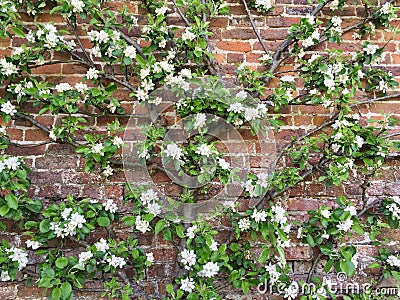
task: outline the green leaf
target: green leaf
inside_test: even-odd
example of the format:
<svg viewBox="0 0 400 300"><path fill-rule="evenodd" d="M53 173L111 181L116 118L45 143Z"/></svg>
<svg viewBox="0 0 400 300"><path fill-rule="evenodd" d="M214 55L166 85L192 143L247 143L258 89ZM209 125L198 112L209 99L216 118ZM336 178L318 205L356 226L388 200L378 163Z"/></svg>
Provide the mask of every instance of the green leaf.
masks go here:
<svg viewBox="0 0 400 300"><path fill-rule="evenodd" d="M58 288L55 288L52 290L51 297L52 300L57 300L61 298L61 289L57 287Z"/></svg>
<svg viewBox="0 0 400 300"><path fill-rule="evenodd" d="M348 277L352 277L354 274L356 269L355 268L354 264L351 261L347 261L343 260L341 261L340 262L340 268Z"/></svg>
<svg viewBox="0 0 400 300"><path fill-rule="evenodd" d="M375 262L374 262L367 267L372 268L380 268L381 266L379 263Z"/></svg>
<svg viewBox="0 0 400 300"><path fill-rule="evenodd" d="M400 281L400 272L395 271L391 271L392 275L395 280Z"/></svg>
<svg viewBox="0 0 400 300"><path fill-rule="evenodd" d="M248 294L249 290L249 282L247 281L242 281L241 286L242 289L245 294Z"/></svg>
<svg viewBox="0 0 400 300"><path fill-rule="evenodd" d="M56 259L55 264L57 268L61 269L65 268L68 264L68 259L65 257L60 257Z"/></svg>
<svg viewBox="0 0 400 300"><path fill-rule="evenodd" d="M8 206L13 209L17 210L18 208L18 201L16 196L12 194L7 194L5 198L6 201Z"/></svg>
<svg viewBox="0 0 400 300"><path fill-rule="evenodd" d="M62 299L68 300L69 299L70 299L72 291L72 287L70 283L69 282L65 282L63 283L62 283L61 287Z"/></svg>
<svg viewBox="0 0 400 300"><path fill-rule="evenodd" d="M163 219L162 219L158 221L155 227L155 234L157 234L162 231L165 227L166 225L166 221Z"/></svg>
<svg viewBox="0 0 400 300"><path fill-rule="evenodd" d="M315 245L315 244L314 240L310 234L307 234L306 240L307 238L307 243L312 247L316 246Z"/></svg>
<svg viewBox="0 0 400 300"><path fill-rule="evenodd" d="M353 224L352 228L354 231L355 232L360 235L364 235L364 231L359 224L355 223L356 224Z"/></svg>
<svg viewBox="0 0 400 300"><path fill-rule="evenodd" d="M184 232L184 228L180 223L177 227L176 225L176 233L179 238L184 238L185 236Z"/></svg>
<svg viewBox="0 0 400 300"><path fill-rule="evenodd" d="M10 208L8 205L4 205L0 207L0 216L4 217L2 216L4 216L9 212Z"/></svg>
<svg viewBox="0 0 400 300"><path fill-rule="evenodd" d="M49 231L50 229L50 225L51 221L49 220L42 220L39 225L39 229L41 233L45 233Z"/></svg>
<svg viewBox="0 0 400 300"><path fill-rule="evenodd" d="M122 218L122 220L126 226L133 226L135 224L136 218L133 216L126 216Z"/></svg>
<svg viewBox="0 0 400 300"><path fill-rule="evenodd" d="M234 251L232 252L237 252L239 249L239 245L236 243L232 243L230 246L230 250Z"/></svg>
<svg viewBox="0 0 400 300"><path fill-rule="evenodd" d="M324 268L324 270L327 274L329 272L332 267L334 263L334 259L329 259L326 264Z"/></svg>
<svg viewBox="0 0 400 300"><path fill-rule="evenodd" d="M98 217L97 220L98 225L104 227L108 227L110 224L110 219L107 217Z"/></svg>
<svg viewBox="0 0 400 300"><path fill-rule="evenodd" d="M19 37L24 38L25 38L25 36L24 32L20 29L16 27L14 27L10 29Z"/></svg>

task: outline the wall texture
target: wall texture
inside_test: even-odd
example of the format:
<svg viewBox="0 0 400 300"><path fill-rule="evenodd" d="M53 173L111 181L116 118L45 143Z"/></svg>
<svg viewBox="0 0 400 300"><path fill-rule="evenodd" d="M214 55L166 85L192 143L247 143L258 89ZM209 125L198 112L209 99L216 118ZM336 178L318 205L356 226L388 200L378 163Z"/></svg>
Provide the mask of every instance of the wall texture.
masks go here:
<svg viewBox="0 0 400 300"><path fill-rule="evenodd" d="M7 130L13 140L27 146L10 145L6 154L25 156L27 164L34 170L29 176L32 182L32 186L29 192L30 196L42 199L45 203L64 198L69 194L75 197L88 197L101 200L114 199L120 206L125 190L124 185L126 181L122 169L115 172L108 181L98 173L86 173L82 170L83 158L77 154L71 145L51 142L47 134L26 120L18 119L12 121ZM234 83L234 72L240 63L254 68L259 67L258 60L264 53L251 26L242 2L238 0L228 0L231 15L213 20L211 25L214 36L210 38L211 47L223 76ZM305 211L316 209L320 206L332 204L337 196L344 195L359 202L362 192L355 178L350 182L340 186L327 187L315 181L311 176L286 193L284 198L286 206L292 218L301 221L306 217ZM259 14L252 10L254 20L267 47L275 51L286 36L289 27L310 11L310 7L305 0L276 0L275 9L269 14ZM155 263L147 269L145 289L148 296L158 298L165 294L165 286L173 276L177 252L171 244L156 236L144 234L140 238L140 244L154 253ZM283 147L293 135L298 136L309 131L325 122L335 111L319 106L295 105L284 108L280 117L287 125L275 135L278 148ZM400 162L393 157L376 176L366 190L367 197L371 200L388 195L400 195ZM400 83L400 40L398 36L391 39L390 33L377 30L373 42L381 46L386 45L381 66L393 73ZM77 65L60 63L35 69L35 74L54 82L80 82L87 69ZM298 242L296 246L287 249L287 257L295 277L304 278L311 264L312 250ZM27 286L23 283L0 283L0 299L40 299L43 290ZM381 112L390 113L400 118L400 103L396 99L362 106L362 113L369 117L379 117ZM138 113L143 108L128 98L129 92L120 86L117 94L128 116L118 118L121 124L126 124L131 113ZM241 132L249 148L251 167L260 168L263 154L247 129ZM180 195L181 191L180 187L172 183L163 171L155 171L152 175L154 181L170 196ZM361 6L355 6L351 0L345 10L339 13L343 20L343 27L353 24L359 18L363 17L363 10ZM146 22L145 11L137 1L124 2L131 11L137 14L140 26L131 32L132 36L139 37L139 27ZM101 299L96 289L101 288L101 282L94 280L86 286L87 290L77 292L77 299ZM59 27L65 26L59 16L45 13L34 16L26 16L26 22L53 22ZM58 116L38 115L38 108L31 106L26 108L39 122L48 127L55 125L59 120ZM11 49L19 46L24 41L16 37L11 40L0 40L0 56L10 53ZM106 123L110 121L110 117L97 116L90 119L90 127L104 133ZM377 251L362 240L352 241L358 248L360 257L373 255ZM24 240L18 234L19 230L17 224L9 223L7 232L0 235L11 241ZM351 51L359 46L360 41L354 40L351 33L345 33L341 49ZM223 242L227 233L223 224L216 224L219 229L219 242ZM178 13L168 21L172 24L182 25ZM400 240L400 231L390 232L389 240ZM118 238L123 239L129 234L122 227L118 232ZM83 44L91 45L84 30L81 34ZM322 50L331 46L329 42L324 42L314 50ZM113 7L121 7L122 2L114 1L107 4ZM331 13L329 8L325 8L322 13L328 17ZM71 251L76 251L77 245L71 244ZM317 268L317 273L321 271L324 261ZM293 65L282 67L282 72L286 68L293 68ZM246 299L256 299L258 296L250 296ZM228 299L233 292L227 290ZM396 19L395 24L400 25L400 19Z"/></svg>

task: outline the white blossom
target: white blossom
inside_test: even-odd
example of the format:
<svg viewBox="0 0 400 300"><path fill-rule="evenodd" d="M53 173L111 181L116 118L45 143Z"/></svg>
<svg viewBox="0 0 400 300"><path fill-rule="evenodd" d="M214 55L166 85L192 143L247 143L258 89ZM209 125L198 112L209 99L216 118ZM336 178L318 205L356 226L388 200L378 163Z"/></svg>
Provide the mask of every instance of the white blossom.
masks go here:
<svg viewBox="0 0 400 300"><path fill-rule="evenodd" d="M8 273L8 271L2 271L0 277L0 281L10 281L11 279Z"/></svg>
<svg viewBox="0 0 400 300"><path fill-rule="evenodd" d="M227 201L226 199L223 203L223 207L226 208L231 209L233 212L235 209L235 202L233 201Z"/></svg>
<svg viewBox="0 0 400 300"><path fill-rule="evenodd" d="M248 230L250 227L251 223L249 219L248 218L244 218L240 220L239 219L238 226L241 231L243 231Z"/></svg>
<svg viewBox="0 0 400 300"><path fill-rule="evenodd" d="M18 263L18 269L21 270L27 265L28 261L28 255L26 251L22 249L14 247L10 248L12 249L7 249L7 251L9 254L9 258L10 260Z"/></svg>
<svg viewBox="0 0 400 300"><path fill-rule="evenodd" d="M148 68L144 68L140 70L140 77L141 79L145 79L150 73L150 69Z"/></svg>
<svg viewBox="0 0 400 300"><path fill-rule="evenodd" d="M197 225L194 225L192 226L187 229L186 236L189 238L193 239L195 236L195 232L197 231L198 227Z"/></svg>
<svg viewBox="0 0 400 300"><path fill-rule="evenodd" d="M124 55L127 57L132 59L136 58L136 48L134 46L130 45L128 45L124 50Z"/></svg>
<svg viewBox="0 0 400 300"><path fill-rule="evenodd" d="M187 278L181 280L181 284L180 289L186 292L191 293L195 287L194 282L192 278L187 277Z"/></svg>
<svg viewBox="0 0 400 300"><path fill-rule="evenodd" d="M345 232L349 231L353 224L353 221L350 219L344 221L340 221L338 225L336 227L340 230L344 231Z"/></svg>
<svg viewBox="0 0 400 300"><path fill-rule="evenodd" d="M268 10L272 8L273 6L271 0L256 0L255 3L255 7L259 9Z"/></svg>
<svg viewBox="0 0 400 300"><path fill-rule="evenodd" d="M265 266L265 268L269 275L269 281L271 285L273 285L278 281L280 276L281 276L281 273L277 271L276 264L271 264L270 262L270 264Z"/></svg>
<svg viewBox="0 0 400 300"><path fill-rule="evenodd" d="M174 159L180 160L181 156L183 155L182 150L177 144L173 143L172 144L168 144L165 150L165 155L173 158Z"/></svg>
<svg viewBox="0 0 400 300"><path fill-rule="evenodd" d="M14 49L12 55L19 55L23 53L24 53L24 49L22 47L18 47Z"/></svg>
<svg viewBox="0 0 400 300"><path fill-rule="evenodd" d="M137 216L136 219L135 224L135 228L139 231L143 233L144 233L149 230L149 222L145 220L142 220L140 216Z"/></svg>
<svg viewBox="0 0 400 300"><path fill-rule="evenodd" d="M221 168L221 169L225 170L229 170L230 169L230 165L229 162L228 162L224 159L223 158L219 158L218 161L218 163Z"/></svg>
<svg viewBox="0 0 400 300"><path fill-rule="evenodd" d="M363 51L368 55L374 55L379 48L379 46L378 45L368 44L367 46L363 48Z"/></svg>
<svg viewBox="0 0 400 300"><path fill-rule="evenodd" d="M70 218L70 225L71 223L74 227L81 228L82 228L84 223L86 223L86 220L83 215L82 215L77 212L75 213L73 213Z"/></svg>
<svg viewBox="0 0 400 300"><path fill-rule="evenodd" d="M126 264L126 260L125 262L124 258L115 256L116 255L112 255L111 258L107 258L107 261L111 267L119 268L123 268Z"/></svg>
<svg viewBox="0 0 400 300"><path fill-rule="evenodd" d="M186 78L190 79L192 78L192 74L190 69L183 69L180 71L180 75L183 77L187 77Z"/></svg>
<svg viewBox="0 0 400 300"><path fill-rule="evenodd" d="M281 225L286 223L287 222L287 218L285 215L286 212L284 208L279 205L273 205L271 209L274 214L273 218L272 216L272 221L281 224Z"/></svg>
<svg viewBox="0 0 400 300"><path fill-rule="evenodd" d="M259 223L261 220L261 222L265 222L266 220L267 214L264 210L258 211L256 210L258 209L254 209L252 216L252 218L256 221L254 222Z"/></svg>
<svg viewBox="0 0 400 300"><path fill-rule="evenodd" d="M161 212L161 206L156 202L152 202L148 204L147 207L148 212L154 215L155 216L159 215Z"/></svg>
<svg viewBox="0 0 400 300"><path fill-rule="evenodd" d="M310 62L310 64L319 58L320 58L320 55L315 53L313 54L312 55L308 61L309 64Z"/></svg>
<svg viewBox="0 0 400 300"><path fill-rule="evenodd" d="M6 114L12 116L14 116L15 112L16 114L17 112L16 108L9 100L1 105L1 111Z"/></svg>
<svg viewBox="0 0 400 300"><path fill-rule="evenodd" d="M5 158L4 163L5 165L8 169L13 170L17 170L19 168L20 164L20 162L18 157L10 157L6 159Z"/></svg>
<svg viewBox="0 0 400 300"><path fill-rule="evenodd" d="M201 144L197 149L195 152L201 156L210 157L214 152L211 148L211 146L206 144Z"/></svg>
<svg viewBox="0 0 400 300"><path fill-rule="evenodd" d="M105 203L102 203L103 206L105 211L109 211L111 213L115 213L117 211L118 207L114 202L112 199L107 200Z"/></svg>
<svg viewBox="0 0 400 300"><path fill-rule="evenodd" d="M295 82L295 78L294 76L286 75L284 77L283 75L280 79L281 81L286 82Z"/></svg>
<svg viewBox="0 0 400 300"><path fill-rule="evenodd" d="M324 210L320 210L322 211L320 212L323 217L325 218L329 218L331 216L331 212L327 209L322 209Z"/></svg>
<svg viewBox="0 0 400 300"><path fill-rule="evenodd" d="M111 166L107 165L105 169L103 170L102 174L106 177L108 177L112 175L113 173L113 168Z"/></svg>
<svg viewBox="0 0 400 300"><path fill-rule="evenodd" d="M315 16L310 14L307 14L305 17L308 23L312 25L316 24L315 23Z"/></svg>
<svg viewBox="0 0 400 300"><path fill-rule="evenodd" d="M70 215L72 211L72 208L65 208L61 214L61 217L65 220L67 220Z"/></svg>
<svg viewBox="0 0 400 300"><path fill-rule="evenodd" d="M400 259L397 257L393 255L390 255L387 260L386 262L390 265L396 267L400 267Z"/></svg>
<svg viewBox="0 0 400 300"><path fill-rule="evenodd" d="M92 148L92 153L95 154L101 154L99 155L104 156L104 153L101 151L105 148L104 147L102 143L99 143L95 144Z"/></svg>
<svg viewBox="0 0 400 300"><path fill-rule="evenodd" d="M258 185L262 187L263 188L267 188L269 184L269 177L267 173L261 173L257 175L258 179L256 183Z"/></svg>
<svg viewBox="0 0 400 300"><path fill-rule="evenodd" d="M196 114L193 127L195 128L193 129L197 129L201 128L206 125L207 116L203 113L199 113L197 114Z"/></svg>
<svg viewBox="0 0 400 300"><path fill-rule="evenodd" d="M165 48L167 43L168 42L164 39L162 39L162 40L158 42L158 46L161 48Z"/></svg>
<svg viewBox="0 0 400 300"><path fill-rule="evenodd" d="M78 257L79 259L79 265L83 266L86 262L86 261L90 260L93 256L93 255L91 251L87 251L85 252L81 252Z"/></svg>
<svg viewBox="0 0 400 300"><path fill-rule="evenodd" d="M259 112L257 108L245 108L244 116L246 121L250 121L259 118Z"/></svg>
<svg viewBox="0 0 400 300"><path fill-rule="evenodd" d="M182 40L187 41L191 41L195 39L196 37L196 35L191 31L191 27L187 27L185 30L185 31L182 35Z"/></svg>
<svg viewBox="0 0 400 300"><path fill-rule="evenodd" d="M214 240L212 240L212 242L210 246L209 247L211 251L218 251L218 243Z"/></svg>
<svg viewBox="0 0 400 300"><path fill-rule="evenodd" d="M141 197L140 195L140 200L144 206L145 205L146 205L152 201L158 200L159 199L156 192L152 189L148 189L146 192L142 192Z"/></svg>
<svg viewBox="0 0 400 300"><path fill-rule="evenodd" d="M101 57L102 55L100 47L97 45L95 45L91 50L93 55L96 57Z"/></svg>
<svg viewBox="0 0 400 300"><path fill-rule="evenodd" d="M247 98L248 97L248 93L243 90L239 91L236 95L236 99L237 98L241 100L243 100Z"/></svg>
<svg viewBox="0 0 400 300"><path fill-rule="evenodd" d="M136 96L138 99L139 100L144 101L148 99L149 95L148 96L148 91L144 89L140 88L138 88L136 92Z"/></svg>
<svg viewBox="0 0 400 300"><path fill-rule="evenodd" d="M103 238L102 237L99 241L94 244L97 251L102 252L106 252L109 248L108 242Z"/></svg>
<svg viewBox="0 0 400 300"><path fill-rule="evenodd" d="M71 0L71 4L73 7L73 12L78 13L84 12L83 11L83 9L85 5L83 1L79 0Z"/></svg>
<svg viewBox="0 0 400 300"><path fill-rule="evenodd" d="M88 88L87 84L79 82L80 83L76 83L75 86L75 88L78 92L83 93L88 90Z"/></svg>
<svg viewBox="0 0 400 300"><path fill-rule="evenodd" d="M35 250L42 246L42 244L40 242L28 239L26 242L27 248L33 248L31 249Z"/></svg>
<svg viewBox="0 0 400 300"><path fill-rule="evenodd" d="M229 108L226 110L229 112L240 113L244 111L244 109L243 105L239 102L235 102L235 103L230 104Z"/></svg>
<svg viewBox="0 0 400 300"><path fill-rule="evenodd" d="M348 206L343 210L349 212L351 216L355 216L357 215L357 211L355 207L353 206Z"/></svg>
<svg viewBox="0 0 400 300"><path fill-rule="evenodd" d="M189 250L185 249L180 253L181 259L180 263L181 262L186 270L190 270L192 266L194 266L197 258L195 253L194 250Z"/></svg>
<svg viewBox="0 0 400 300"><path fill-rule="evenodd" d="M357 135L355 138L355 142L358 148L360 148L364 145L365 141L363 138Z"/></svg>
<svg viewBox="0 0 400 300"><path fill-rule="evenodd" d="M197 276L210 278L218 274L219 268L218 264L213 262L209 262L204 265L202 270L200 272L199 271Z"/></svg>
<svg viewBox="0 0 400 300"><path fill-rule="evenodd" d="M1 60L0 58L0 63L2 72L5 76L9 76L18 72L18 69L16 65L15 65L11 62L6 62L8 61L4 58L2 58Z"/></svg>
<svg viewBox="0 0 400 300"><path fill-rule="evenodd" d="M124 142L122 138L118 136L115 136L112 142L113 144L114 145L118 147L119 148L123 146L124 144Z"/></svg>
<svg viewBox="0 0 400 300"><path fill-rule="evenodd" d="M382 80L379 81L379 84L378 89L384 93L386 93L388 90L389 89L388 84L386 81L382 79Z"/></svg>
<svg viewBox="0 0 400 300"><path fill-rule="evenodd" d="M147 261L150 261L148 262L153 263L155 258L154 259L154 254L152 252L148 252L147 254L146 252L146 257Z"/></svg>
<svg viewBox="0 0 400 300"><path fill-rule="evenodd" d="M71 90L73 89L71 85L68 83L60 83L55 86L56 91L59 93L60 93Z"/></svg>
<svg viewBox="0 0 400 300"><path fill-rule="evenodd" d="M156 8L155 12L157 16L161 15L165 15L168 10L168 7L167 6L163 6L159 8Z"/></svg>
<svg viewBox="0 0 400 300"><path fill-rule="evenodd" d="M86 74L86 78L88 79L92 79L94 80L98 78L99 71L94 68L89 68L89 69Z"/></svg>

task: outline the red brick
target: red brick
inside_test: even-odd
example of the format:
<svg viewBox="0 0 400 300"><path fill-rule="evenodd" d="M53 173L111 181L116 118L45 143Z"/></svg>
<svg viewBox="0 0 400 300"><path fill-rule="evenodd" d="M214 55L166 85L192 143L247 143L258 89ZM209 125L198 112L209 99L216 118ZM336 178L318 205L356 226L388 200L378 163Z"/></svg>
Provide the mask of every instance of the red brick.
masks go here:
<svg viewBox="0 0 400 300"><path fill-rule="evenodd" d="M234 41L236 42L224 41L220 41L218 42L217 43L217 48L224 50L238 52L249 52L251 49L250 43L248 42L240 42Z"/></svg>

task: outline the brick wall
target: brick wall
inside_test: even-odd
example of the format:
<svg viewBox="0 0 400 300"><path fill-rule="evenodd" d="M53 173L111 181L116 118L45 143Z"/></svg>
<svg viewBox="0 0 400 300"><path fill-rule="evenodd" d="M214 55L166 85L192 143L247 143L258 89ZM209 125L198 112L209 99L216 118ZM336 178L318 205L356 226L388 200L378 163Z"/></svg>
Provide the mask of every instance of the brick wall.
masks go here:
<svg viewBox="0 0 400 300"><path fill-rule="evenodd" d="M14 140L31 147L24 147L11 145L5 153L26 157L26 162L33 170L29 177L33 183L28 195L42 199L45 203L64 198L69 194L75 197L87 197L104 200L112 199L121 205L125 190L124 185L126 180L122 170L117 170L108 181L98 173L83 173L83 158L75 153L75 149L70 145L50 142L48 135L28 122L21 119L15 119L7 130ZM259 68L258 60L264 52L253 31L241 0L228 0L231 16L219 17L211 22L213 36L210 40L212 49L224 78L231 81L238 64L243 63L254 68ZM327 187L310 177L286 193L285 198L287 208L292 218L300 221L304 219L308 210L332 204L337 196L343 195L358 202L362 194L356 179L338 187ZM310 12L310 7L305 0L276 0L275 8L271 13L263 14L252 11L254 20L259 29L267 47L272 51L276 50L287 34L287 29L294 23L298 23L300 17ZM165 284L169 283L174 276L177 251L160 237L148 234L140 237L140 244L154 253L155 263L146 271L145 289L148 296L158 298L165 294ZM286 125L275 137L278 149L283 147L292 136L304 134L326 121L334 112L321 106L296 105L284 108L280 113ZM386 195L400 195L400 162L391 158L367 189L367 195L372 199ZM34 73L52 82L80 82L87 69L78 65L61 63L36 69ZM388 32L378 30L373 42L381 46L387 43L382 67L392 72L400 83L400 40L398 36L391 40ZM309 247L299 244L287 250L287 257L295 277L304 278L311 264L312 251ZM12 283L0 283L0 299L40 299L44 290L27 286L22 281ZM400 118L400 103L396 100L391 100L361 107L362 113L369 117L379 116L381 112L391 113ZM353 24L364 15L364 11L361 6L354 6L353 1L349 1L349 5L339 14L343 19L343 27ZM141 108L135 101L129 99L127 90L119 86L118 95L126 111L127 117L118 117L122 125L127 123L129 114L138 112ZM172 184L164 172L158 171L152 175L153 180L163 186L167 194L174 195L181 193L179 186ZM93 280L83 290L76 293L78 299L100 299L100 293L95 290L102 288L102 281ZM252 168L259 168L262 154L249 134L243 131L243 135L247 137ZM59 122L59 117L50 115L38 115L39 108L31 106L26 108L39 122L49 127ZM60 27L65 26L60 16L47 14L39 14L33 17L26 15L26 22L53 22ZM0 40L0 56L9 55L12 48L17 47L24 41L19 38ZM109 117L97 116L89 119L91 128L104 133ZM352 51L359 47L361 41L355 41L350 33L346 33L341 48L345 51ZM140 2L133 2L126 3L130 10L138 14L139 24L143 25L146 21L144 9L140 7ZM11 241L16 241L20 238L17 224L8 223L7 233L1 235ZM359 240L353 242L359 245L360 255L370 256L376 249ZM223 223L217 225L219 229L219 242L223 243L227 235L227 230ZM316 47L315 51L321 51L332 46L328 41ZM183 25L177 13L170 20L171 24ZM81 35L84 45L90 47L90 43L83 29ZM117 232L121 240L130 234L122 229ZM400 238L400 233L396 231L388 236L393 240ZM121 7L122 2L115 1L107 4L112 7ZM134 38L140 36L139 27L131 32ZM324 8L323 13L326 17L332 14L329 8ZM292 69L293 65L285 65L281 70ZM317 274L322 272L321 266L317 267ZM394 25L400 25L400 19L397 19ZM71 251L78 246L71 244ZM246 299L256 299L254 295Z"/></svg>

